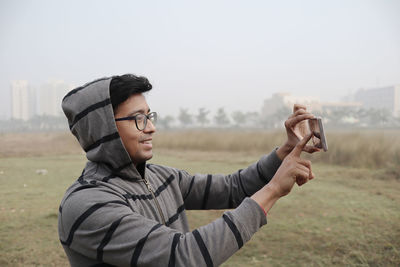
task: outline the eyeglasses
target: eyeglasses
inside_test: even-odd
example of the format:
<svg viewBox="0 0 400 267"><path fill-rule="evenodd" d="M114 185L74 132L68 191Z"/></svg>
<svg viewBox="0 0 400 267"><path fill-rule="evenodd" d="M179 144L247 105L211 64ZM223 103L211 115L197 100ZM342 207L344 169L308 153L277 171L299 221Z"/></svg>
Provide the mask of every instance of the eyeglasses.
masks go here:
<svg viewBox="0 0 400 267"><path fill-rule="evenodd" d="M134 120L136 125L136 127L139 131L143 131L145 129L147 125L147 121L149 120L153 123L151 124L155 124L157 120L157 114L156 112L152 112L146 115L144 114L138 114L134 116L132 116L120 118L115 119L115 121Z"/></svg>

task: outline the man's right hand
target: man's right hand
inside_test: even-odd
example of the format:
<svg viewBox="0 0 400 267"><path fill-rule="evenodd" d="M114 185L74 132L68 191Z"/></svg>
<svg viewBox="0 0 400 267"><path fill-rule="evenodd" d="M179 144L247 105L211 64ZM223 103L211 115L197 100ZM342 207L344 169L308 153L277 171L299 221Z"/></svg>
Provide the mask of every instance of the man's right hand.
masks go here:
<svg viewBox="0 0 400 267"><path fill-rule="evenodd" d="M309 160L301 159L300 155L305 146L312 136L311 132L303 138L296 146L283 161L281 165L272 179L269 184L275 188L277 196L280 197L287 195L291 190L295 182L300 186L304 184L309 180L314 178L311 168L311 163Z"/></svg>
<svg viewBox="0 0 400 267"><path fill-rule="evenodd" d="M314 178L311 168L311 163L309 160L301 159L300 155L309 140L312 136L311 132L301 140L290 153L286 156L281 165L270 182L250 197L257 202L267 212L279 198L288 194L291 190L295 182L300 186Z"/></svg>

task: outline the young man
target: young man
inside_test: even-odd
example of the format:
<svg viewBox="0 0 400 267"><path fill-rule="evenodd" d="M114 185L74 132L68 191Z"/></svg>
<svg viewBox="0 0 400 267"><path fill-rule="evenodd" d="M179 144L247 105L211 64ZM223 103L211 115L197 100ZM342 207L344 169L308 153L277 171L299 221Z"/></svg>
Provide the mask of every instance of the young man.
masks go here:
<svg viewBox="0 0 400 267"><path fill-rule="evenodd" d="M146 78L128 74L100 79L73 90L64 97L62 106L72 132L77 138L89 160L80 177L66 192L59 209L59 232L60 240L72 266L116 265L121 266L218 266L243 246L259 228L266 223L266 213L279 198L289 193L295 182L301 185L313 178L310 162L299 157L302 150L312 153L319 150L306 145L311 135L299 141L295 133L295 127L300 122L314 116L299 108L285 123L288 138L284 145L264 156L255 164L229 175L191 175L184 171L169 167L146 163L152 156L152 142L157 114L151 111L143 94L153 88ZM221 218L190 232L185 209L228 209Z"/></svg>

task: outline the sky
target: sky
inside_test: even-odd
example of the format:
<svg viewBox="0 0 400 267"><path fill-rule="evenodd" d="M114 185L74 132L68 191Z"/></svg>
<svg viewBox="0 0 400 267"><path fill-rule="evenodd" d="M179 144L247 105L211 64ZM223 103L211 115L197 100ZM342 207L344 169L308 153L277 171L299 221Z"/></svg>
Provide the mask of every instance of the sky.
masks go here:
<svg viewBox="0 0 400 267"><path fill-rule="evenodd" d="M265 1L205 0L201 1L179 0L160 1L150 0L143 1L21 0L0 0L0 117L8 117L10 113L10 83L16 80L26 80L35 88L50 80L60 80L78 86L100 77L130 73L146 76L154 86L148 97L149 106L162 116L178 114L180 108L186 108L194 114L201 106L213 111L221 107L230 112L237 110L248 111L259 111L265 99L278 92L287 92L299 96L313 96L325 101L338 101L342 97L359 89L400 84L400 0L339 0Z"/></svg>

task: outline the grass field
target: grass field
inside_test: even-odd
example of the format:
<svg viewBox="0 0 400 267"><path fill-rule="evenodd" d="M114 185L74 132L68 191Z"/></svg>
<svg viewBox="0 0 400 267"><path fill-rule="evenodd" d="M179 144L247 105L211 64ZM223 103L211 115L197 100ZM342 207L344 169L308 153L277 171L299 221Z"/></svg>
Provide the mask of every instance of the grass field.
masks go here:
<svg viewBox="0 0 400 267"><path fill-rule="evenodd" d="M317 178L301 188L295 187L292 193L279 201L272 209L268 217L268 223L236 254L223 266L325 266L329 265L368 266L400 266L400 177L390 165L378 168L358 165L354 167L337 164L327 164L319 160L312 167ZM75 142L66 134L28 135L2 135L0 146L9 148L9 153L0 152L0 266L69 266L66 257L58 240L57 229L58 206L65 190L79 175L85 163L85 159ZM257 148L243 153L240 149L229 151L225 149L195 149L188 145L189 149L171 150L162 140L167 137L160 134L159 149L155 149L155 156L151 162L183 168L192 173L230 173L255 161L261 155ZM205 224L221 215L221 211L189 211L188 216L192 229ZM47 173L36 173L43 168Z"/></svg>

